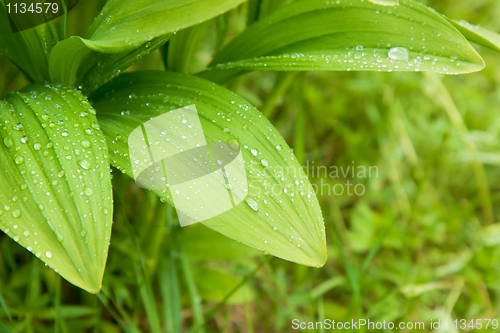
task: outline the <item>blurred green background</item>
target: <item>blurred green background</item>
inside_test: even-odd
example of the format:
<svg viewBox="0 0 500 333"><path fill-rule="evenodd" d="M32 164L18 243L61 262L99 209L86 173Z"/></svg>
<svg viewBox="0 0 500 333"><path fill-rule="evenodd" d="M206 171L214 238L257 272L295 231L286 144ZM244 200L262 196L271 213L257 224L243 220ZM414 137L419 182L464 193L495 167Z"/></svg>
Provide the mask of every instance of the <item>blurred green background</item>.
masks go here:
<svg viewBox="0 0 500 333"><path fill-rule="evenodd" d="M376 167L378 172L366 177L314 177L310 181L317 184L363 184L364 195L339 195L324 193L319 196L325 218L329 259L323 268L309 268L266 256L226 238L200 225L180 228L173 209L151 194L137 187L131 179L114 170L115 214L111 246L102 291L97 297L72 286L4 234L0 234L0 323L17 332L149 332L157 319L163 331L234 332L292 332L292 321L345 320L364 318L374 321L418 321L468 319L500 319L500 88L500 60L497 54L478 46L488 65L482 72L459 76L443 76L425 73L297 72L254 72L230 82L227 86L251 102L268 117L284 137L304 165L346 168L350 166ZM189 70L195 73L209 62L214 51L245 28L248 8L244 5L207 23ZM443 0L423 2L450 17L464 20L500 32L500 2L491 0ZM103 0L85 0L68 14L68 35L83 35L103 4ZM5 59L0 59L0 98L27 85L26 77ZM164 69L161 52L157 49L128 70ZM287 1L262 1L261 16ZM214 32L224 26L228 28L224 38ZM467 332L473 329L467 328L441 332Z"/></svg>

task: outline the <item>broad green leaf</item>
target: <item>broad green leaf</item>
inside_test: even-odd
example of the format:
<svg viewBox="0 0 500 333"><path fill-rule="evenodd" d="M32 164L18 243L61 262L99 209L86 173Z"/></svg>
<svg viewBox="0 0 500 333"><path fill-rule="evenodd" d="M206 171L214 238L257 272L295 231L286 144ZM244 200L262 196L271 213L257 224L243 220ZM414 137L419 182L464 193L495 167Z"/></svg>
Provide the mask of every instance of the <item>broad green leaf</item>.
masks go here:
<svg viewBox="0 0 500 333"><path fill-rule="evenodd" d="M58 40L57 32L53 21L25 30L13 34L6 9L0 2L0 54L6 57L23 71L32 82L43 82L49 80L48 65L49 54L53 46Z"/></svg>
<svg viewBox="0 0 500 333"><path fill-rule="evenodd" d="M456 28L444 18L432 9L412 0L402 0L389 5L385 2L372 0L302 0L282 7L251 26L222 49L214 58L209 68L198 75L220 83L243 71L260 70L346 70L375 71L431 71L449 74L466 73L481 70L484 66L484 61Z"/></svg>
<svg viewBox="0 0 500 333"><path fill-rule="evenodd" d="M0 103L0 119L2 126L0 130L0 170L0 229L17 242L35 255L71 283L92 293L97 293L100 289L110 238L112 218L112 196L106 142L97 122L94 109L79 92L57 86L37 85L19 93L13 93Z"/></svg>
<svg viewBox="0 0 500 333"><path fill-rule="evenodd" d="M500 34L491 31L478 25L471 24L466 21L462 20L459 21L448 19L468 40L492 49L496 51L500 51Z"/></svg>
<svg viewBox="0 0 500 333"><path fill-rule="evenodd" d="M88 49L104 53L122 53L125 57L129 52L158 37L168 35L210 19L240 4L243 0L146 0L142 1L130 0L108 0L101 12L92 25L86 38L72 37L57 44L50 56L50 76L53 81L69 85L74 84L76 72L82 57Z"/></svg>
<svg viewBox="0 0 500 333"><path fill-rule="evenodd" d="M126 174L133 176L128 147L128 137L132 131L148 120L172 110L195 104L207 142L225 141L241 146L249 185L247 198L236 207L218 216L201 222L206 226L244 244L281 258L310 266L322 266L326 260L326 248L323 218L318 202L307 177L283 138L262 114L247 102L235 94L213 83L191 76L170 72L147 71L123 74L99 89L92 98L93 104L97 111L99 121L107 138L112 164ZM173 205L169 187L162 190L152 190L161 198ZM171 135L172 141L180 140L186 127Z"/></svg>

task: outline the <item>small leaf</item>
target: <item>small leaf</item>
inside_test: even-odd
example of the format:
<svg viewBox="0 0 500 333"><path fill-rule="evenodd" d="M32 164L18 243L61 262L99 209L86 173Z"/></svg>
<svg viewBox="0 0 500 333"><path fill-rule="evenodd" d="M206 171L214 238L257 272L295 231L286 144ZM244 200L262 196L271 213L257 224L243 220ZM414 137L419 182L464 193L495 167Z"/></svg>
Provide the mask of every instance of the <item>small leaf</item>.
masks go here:
<svg viewBox="0 0 500 333"><path fill-rule="evenodd" d="M129 0L121 1L108 1L91 27L86 38L72 37L57 44L50 56L50 76L53 81L67 85L73 86L76 80L75 76L83 56L88 49L104 53L122 53L123 57L127 57L131 51L158 37L166 36L214 17L241 4L245 0L173 0L147 0L141 1ZM94 59L93 65L97 65L100 59Z"/></svg>
<svg viewBox="0 0 500 333"><path fill-rule="evenodd" d="M277 10L251 26L228 44L215 56L209 68L198 75L217 82L222 82L244 71L261 70L349 70L372 71L431 71L449 74L466 73L481 70L485 66L483 60L465 38L447 20L430 8L411 0L392 1L390 6L387 1L342 0L333 1L325 0L306 0L292 3Z"/></svg>
<svg viewBox="0 0 500 333"><path fill-rule="evenodd" d="M318 202L307 177L283 138L262 114L242 98L220 86L198 78L171 72L146 71L124 74L97 90L92 99L102 128L107 138L112 164L126 174L133 176L128 147L128 135L143 123L166 112L194 104L200 116L201 125L207 142L229 142L242 149L249 186L248 195L239 205L220 215L202 222L206 226L242 243L270 254L295 262L312 266L322 266L326 260L326 246L323 220ZM173 205L171 191L158 189L153 192ZM172 133L171 138L181 138L184 129L180 128L178 133Z"/></svg>
<svg viewBox="0 0 500 333"><path fill-rule="evenodd" d="M489 30L478 25L471 24L466 21L462 20L458 21L450 19L448 19L468 40L492 49L496 51L500 51L500 34Z"/></svg>
<svg viewBox="0 0 500 333"><path fill-rule="evenodd" d="M100 289L110 238L112 218L112 198L106 142L95 117L95 111L79 92L56 86L36 85L22 92L9 95L5 101L0 102L0 121L2 125L0 132L0 159L2 163L0 175L0 229L51 267L69 282L92 293L97 293Z"/></svg>
<svg viewBox="0 0 500 333"><path fill-rule="evenodd" d="M53 21L37 26L33 28L15 33L13 34L6 9L2 3L0 3L0 55L4 55L24 72L32 82L43 82L49 80L48 65L48 60L50 52L53 46L58 40L57 32ZM33 16L29 16L25 19L29 20Z"/></svg>

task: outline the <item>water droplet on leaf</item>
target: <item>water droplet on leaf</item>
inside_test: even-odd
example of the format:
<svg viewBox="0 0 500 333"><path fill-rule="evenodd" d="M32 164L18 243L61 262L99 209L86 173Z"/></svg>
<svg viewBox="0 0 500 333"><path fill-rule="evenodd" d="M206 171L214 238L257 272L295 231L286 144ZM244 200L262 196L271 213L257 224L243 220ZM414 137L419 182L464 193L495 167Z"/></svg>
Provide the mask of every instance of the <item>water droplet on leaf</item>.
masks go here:
<svg viewBox="0 0 500 333"><path fill-rule="evenodd" d="M389 58L394 59L392 60L407 61L409 60L409 54L408 49L407 49L403 47L393 47L395 48L391 48L388 54Z"/></svg>

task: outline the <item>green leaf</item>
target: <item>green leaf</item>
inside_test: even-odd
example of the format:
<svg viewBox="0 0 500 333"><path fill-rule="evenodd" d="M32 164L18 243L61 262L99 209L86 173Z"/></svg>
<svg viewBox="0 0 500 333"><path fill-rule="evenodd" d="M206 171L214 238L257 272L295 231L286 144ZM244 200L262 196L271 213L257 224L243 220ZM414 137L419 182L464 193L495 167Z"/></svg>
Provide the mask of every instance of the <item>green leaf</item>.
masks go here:
<svg viewBox="0 0 500 333"><path fill-rule="evenodd" d="M139 2L135 0L125 0L119 1L108 1L90 29L85 42L92 49L103 52L118 52L132 49L156 37L187 28L219 15L237 6L246 0L145 0Z"/></svg>
<svg viewBox="0 0 500 333"><path fill-rule="evenodd" d="M109 245L112 220L112 196L106 143L95 116L95 111L79 92L56 86L36 85L22 92L9 95L6 100L0 102L0 121L2 125L0 132L0 158L2 165L0 176L1 187L0 192L0 229L17 242L35 255L71 283L91 293L97 293L100 289Z"/></svg>
<svg viewBox="0 0 500 333"><path fill-rule="evenodd" d="M48 65L48 60L50 52L53 46L58 40L57 32L53 21L25 30L13 34L6 9L3 4L0 4L0 55L4 55L24 72L32 82L43 82L49 80ZM28 16L27 20L33 16Z"/></svg>
<svg viewBox="0 0 500 333"><path fill-rule="evenodd" d="M281 258L310 266L322 266L326 260L326 248L323 217L317 200L307 177L283 138L261 113L239 96L213 83L191 76L170 72L147 71L123 74L98 90L92 98L95 107L98 112L98 119L107 138L112 164L126 174L132 175L127 139L130 133L144 122L171 110L194 104L198 112L207 142L223 141L241 145L246 166L247 178L249 182L248 197L234 208L218 216L201 222L206 226L244 244ZM153 190L158 196L172 204L172 197L169 190ZM182 128L179 133L174 133L171 137L182 136Z"/></svg>
<svg viewBox="0 0 500 333"><path fill-rule="evenodd" d="M72 37L57 44L50 56L50 76L53 81L73 86L76 80L75 76L83 56L88 49L104 53L121 53L125 56L135 49L157 37L166 36L212 18L240 4L243 0L148 0L141 1L131 0L109 0L105 5L101 12L92 25L86 38ZM95 59L94 65L99 64L99 59Z"/></svg>
<svg viewBox="0 0 500 333"><path fill-rule="evenodd" d="M458 21L450 19L447 20L451 23L470 41L492 49L496 51L500 51L500 34L491 31L478 25L471 24L466 21L462 20Z"/></svg>
<svg viewBox="0 0 500 333"><path fill-rule="evenodd" d="M135 49L116 53L101 53L90 49L85 45L80 37L71 37L55 46L50 56L49 70L52 82L57 82L67 86L73 87L80 86L84 92L91 92L117 75L122 71L126 69L146 55L155 50L162 45L169 39L171 34L152 39Z"/></svg>
<svg viewBox="0 0 500 333"><path fill-rule="evenodd" d="M433 10L415 1L403 0L387 6L387 1L363 0L302 0L282 7L251 26L222 49L214 58L209 68L198 75L217 82L222 82L244 71L261 70L349 70L372 71L431 71L449 74L466 73L481 70L484 66L484 61L458 30L444 18Z"/></svg>

